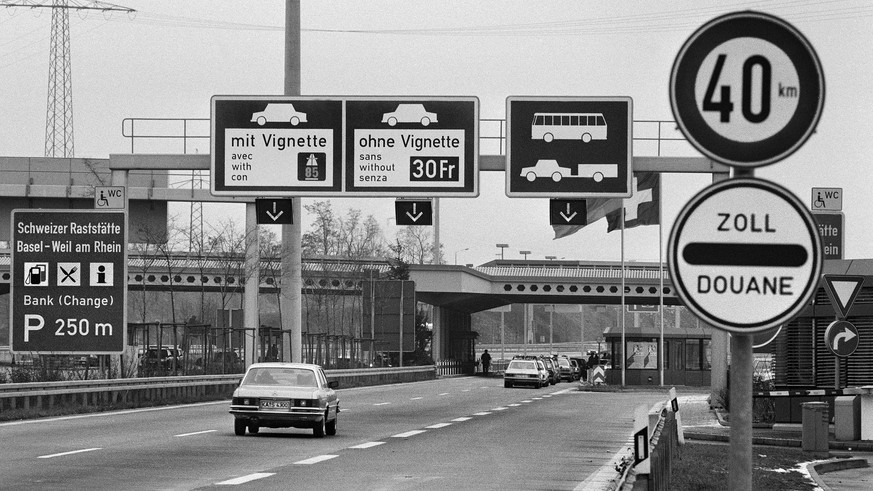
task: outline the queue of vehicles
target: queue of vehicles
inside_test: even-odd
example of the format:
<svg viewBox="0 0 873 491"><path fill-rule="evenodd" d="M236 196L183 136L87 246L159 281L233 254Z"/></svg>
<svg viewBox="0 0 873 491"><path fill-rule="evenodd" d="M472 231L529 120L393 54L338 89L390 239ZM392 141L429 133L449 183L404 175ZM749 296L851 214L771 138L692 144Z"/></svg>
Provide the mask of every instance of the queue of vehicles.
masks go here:
<svg viewBox="0 0 873 491"><path fill-rule="evenodd" d="M565 356L552 357L529 355L518 355L511 360L504 372L504 387L509 388L519 385L527 385L539 388L565 381L571 382L580 379L582 371L581 366L578 361Z"/></svg>

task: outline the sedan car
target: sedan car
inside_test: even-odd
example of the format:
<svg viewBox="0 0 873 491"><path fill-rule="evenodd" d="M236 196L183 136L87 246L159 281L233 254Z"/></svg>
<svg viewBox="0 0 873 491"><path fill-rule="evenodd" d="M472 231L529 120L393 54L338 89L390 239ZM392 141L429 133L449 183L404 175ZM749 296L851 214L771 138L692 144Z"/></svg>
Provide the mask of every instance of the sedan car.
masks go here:
<svg viewBox="0 0 873 491"><path fill-rule="evenodd" d="M509 364L504 372L504 388L510 388L516 385L529 385L538 388L549 384L546 378L546 373L543 369L542 362L535 360L513 359Z"/></svg>
<svg viewBox="0 0 873 491"><path fill-rule="evenodd" d="M549 374L549 383L553 385L558 383L561 381L561 377L560 372L555 361L548 357L543 356L541 359L545 366Z"/></svg>
<svg viewBox="0 0 873 491"><path fill-rule="evenodd" d="M382 122L394 126L398 123L419 123L423 126L427 126L433 122L437 122L437 114L435 113L426 111L423 104L415 104L406 103L399 104L395 111L384 113L382 118Z"/></svg>
<svg viewBox="0 0 873 491"><path fill-rule="evenodd" d="M294 109L293 104L287 103L269 103L263 111L253 113L251 122L257 122L258 125L262 126L268 122L290 122L293 126L297 126L300 122L307 122L307 115Z"/></svg>
<svg viewBox="0 0 873 491"><path fill-rule="evenodd" d="M337 430L337 418L339 410L339 400L334 390L339 384L335 381L328 381L321 367L317 365L298 363L271 362L254 364L249 367L240 385L234 392L231 404L230 412L234 417L234 430L236 435L243 436L247 428L250 433L257 433L261 427L278 428L312 428L315 436L335 435Z"/></svg>
<svg viewBox="0 0 873 491"><path fill-rule="evenodd" d="M571 365L570 360L566 357L559 356L556 360L552 360L556 363L559 370L560 379L570 382L574 381L574 371Z"/></svg>

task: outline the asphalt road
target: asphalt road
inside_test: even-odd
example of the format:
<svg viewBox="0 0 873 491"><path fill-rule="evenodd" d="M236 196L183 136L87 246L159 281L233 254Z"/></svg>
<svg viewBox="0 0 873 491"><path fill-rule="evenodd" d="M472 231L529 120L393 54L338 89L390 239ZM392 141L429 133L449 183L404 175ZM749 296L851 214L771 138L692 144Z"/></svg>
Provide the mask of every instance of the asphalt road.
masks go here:
<svg viewBox="0 0 873 491"><path fill-rule="evenodd" d="M618 452L629 445L634 407L667 399L662 392L593 393L576 391L576 384L563 383L543 389L522 388L504 389L501 380L465 377L407 384L339 390L341 412L336 436L317 439L309 429L263 429L258 435L234 436L228 402L137 410L0 424L0 489L187 489L234 486L245 489L382 489L387 490L458 489L595 489Z"/></svg>

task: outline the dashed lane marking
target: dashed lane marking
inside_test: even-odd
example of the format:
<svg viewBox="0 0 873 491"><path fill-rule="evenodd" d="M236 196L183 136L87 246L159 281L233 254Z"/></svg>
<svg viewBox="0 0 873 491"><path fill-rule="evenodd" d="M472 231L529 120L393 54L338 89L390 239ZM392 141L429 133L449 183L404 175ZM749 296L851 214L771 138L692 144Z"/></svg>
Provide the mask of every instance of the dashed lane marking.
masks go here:
<svg viewBox="0 0 873 491"><path fill-rule="evenodd" d="M425 427L428 429L437 429L449 426L452 424L450 423L439 423Z"/></svg>
<svg viewBox="0 0 873 491"><path fill-rule="evenodd" d="M460 417L452 420L450 421L457 422L461 422L468 421L472 419L474 419L470 417Z"/></svg>
<svg viewBox="0 0 873 491"><path fill-rule="evenodd" d="M269 477L276 473L254 473L248 475L216 483L216 485L237 485L242 484L253 481L259 479Z"/></svg>
<svg viewBox="0 0 873 491"><path fill-rule="evenodd" d="M445 396L451 394L449 393L442 393L437 395L441 396Z"/></svg>
<svg viewBox="0 0 873 491"><path fill-rule="evenodd" d="M309 465L329 460L333 459L338 457L338 455L321 455L293 463L296 465Z"/></svg>
<svg viewBox="0 0 873 491"><path fill-rule="evenodd" d="M424 398L422 397L415 397L413 398L409 399L411 400L420 400Z"/></svg>
<svg viewBox="0 0 873 491"><path fill-rule="evenodd" d="M472 415L477 416L481 416L493 414L490 412L479 412Z"/></svg>
<svg viewBox="0 0 873 491"><path fill-rule="evenodd" d="M380 403L375 403L374 406L379 406L392 404L389 402L382 402Z"/></svg>
<svg viewBox="0 0 873 491"><path fill-rule="evenodd" d="M42 459L46 459L76 454L100 450L103 448L89 448L87 449L83 449L71 451L52 454L40 456L37 458Z"/></svg>
<svg viewBox="0 0 873 491"><path fill-rule="evenodd" d="M378 441L374 441L372 442L368 442L350 447L348 448L353 449L366 449L378 446L384 444L385 442Z"/></svg>
<svg viewBox="0 0 873 491"><path fill-rule="evenodd" d="M509 408L507 407L496 407L498 408L494 408L490 411L501 411L506 410Z"/></svg>
<svg viewBox="0 0 873 491"><path fill-rule="evenodd" d="M406 438L420 434L427 432L424 430L411 430L413 431L409 431L395 435L391 436L394 438Z"/></svg>
<svg viewBox="0 0 873 491"><path fill-rule="evenodd" d="M174 437L184 437L198 435L210 433L218 431L214 429L212 430L206 430L200 431L181 434L174 435Z"/></svg>

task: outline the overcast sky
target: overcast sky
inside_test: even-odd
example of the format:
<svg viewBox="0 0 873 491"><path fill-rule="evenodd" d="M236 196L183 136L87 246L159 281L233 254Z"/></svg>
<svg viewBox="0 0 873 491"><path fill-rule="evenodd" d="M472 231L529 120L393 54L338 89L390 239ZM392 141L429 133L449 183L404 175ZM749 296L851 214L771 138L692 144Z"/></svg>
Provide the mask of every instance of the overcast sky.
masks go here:
<svg viewBox="0 0 873 491"><path fill-rule="evenodd" d="M817 131L799 151L781 162L756 170L755 174L786 186L808 205L812 187L843 187L846 222L846 258L873 258L869 210L873 177L873 123L871 94L873 37L869 28L873 5L863 0L737 2L715 1L547 1L302 1L302 95L358 96L377 95L478 96L481 118L504 119L506 96L631 96L635 120L673 120L668 93L671 67L681 46L694 30L721 13L750 9L777 15L797 27L814 47L822 63L827 88L824 109ZM122 4L137 10L136 16L70 13L76 157L106 158L113 153L130 153L130 143L121 132L123 118L208 118L211 95L275 95L283 92L284 1L191 1L179 2L128 1ZM448 262L481 263L495 258L497 243L508 243L507 257L520 257L518 250L532 250L531 258L554 257L585 260L619 260L619 232L607 233L605 219L568 238L553 240L546 198L506 198L503 172L482 172L478 199L441 199L441 236ZM51 15L48 9L0 9L0 156L43 156ZM669 175L663 179L664 249L673 220L685 202L710 182L709 176ZM390 239L396 231L392 198L331 200L339 212L353 206L377 217ZM626 231L626 258L654 262L658 257L658 227L649 226ZM182 153L180 142L137 143L136 153ZM204 208L208 219L216 222L229 213L243 223L243 207L223 205ZM666 155L698 155L690 147L673 145ZM188 152L208 153L208 140L200 140ZM185 218L188 210L180 204L171 210ZM653 155L651 150L637 146L636 155Z"/></svg>

